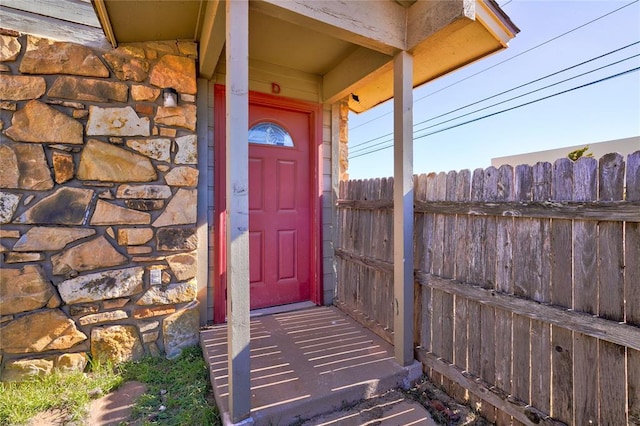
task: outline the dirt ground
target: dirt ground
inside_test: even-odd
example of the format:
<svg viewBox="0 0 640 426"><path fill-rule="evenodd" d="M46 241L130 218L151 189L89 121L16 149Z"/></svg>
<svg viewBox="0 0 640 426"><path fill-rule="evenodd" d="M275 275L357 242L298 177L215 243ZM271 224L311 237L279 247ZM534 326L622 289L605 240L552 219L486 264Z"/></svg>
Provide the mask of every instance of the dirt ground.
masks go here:
<svg viewBox="0 0 640 426"><path fill-rule="evenodd" d="M28 426L77 426L81 425L104 426L117 426L130 423L128 421L133 403L146 389L143 384L136 382L129 382L121 386L118 390L93 401L88 409L88 417L80 423L69 421L67 413L62 410L53 410L41 413L32 419ZM405 396L423 405L429 412L436 423L447 426L488 426L492 424L476 413L469 407L458 403L428 380L423 379L413 388L405 392ZM209 403L215 404L214 395L210 393ZM398 391L392 391L396 393L390 396L397 396Z"/></svg>
<svg viewBox="0 0 640 426"><path fill-rule="evenodd" d="M471 409L471 407L458 403L439 388L425 378L423 378L415 387L406 392L408 397L422 404L430 413L434 421L441 425L452 426L487 426L493 424Z"/></svg>

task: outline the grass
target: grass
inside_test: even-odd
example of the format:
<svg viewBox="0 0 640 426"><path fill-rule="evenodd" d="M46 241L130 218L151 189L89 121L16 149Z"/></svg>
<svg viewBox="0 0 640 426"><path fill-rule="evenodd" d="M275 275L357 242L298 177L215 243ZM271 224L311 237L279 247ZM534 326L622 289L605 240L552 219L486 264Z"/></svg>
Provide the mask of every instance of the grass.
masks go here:
<svg viewBox="0 0 640 426"><path fill-rule="evenodd" d="M27 423L36 414L44 411L58 409L64 412L69 420L81 420L85 414L85 408L93 396L100 397L122 384L122 377L114 373L113 368L107 365L92 365L90 373L86 374L81 372L65 373L55 373L19 383L8 383L0 382L0 424L7 425L18 425Z"/></svg>
<svg viewBox="0 0 640 426"><path fill-rule="evenodd" d="M206 400L210 389L208 377L207 366L204 361L200 347L186 348L177 360L168 360L164 358L146 358L140 361L123 364L122 373L125 380L136 380L147 384L148 390L136 403L133 420L141 420L143 424L182 425L219 425L220 421L215 407ZM161 410L162 405L165 409Z"/></svg>
<svg viewBox="0 0 640 426"><path fill-rule="evenodd" d="M33 416L44 411L57 409L64 412L69 422L81 422L91 398L96 398L108 393L127 381L136 380L147 384L147 392L136 401L132 421L139 425L219 425L220 421L214 403L207 400L210 390L207 368L199 347L186 348L178 359L170 360L159 358L147 357L139 361L124 363L114 368L108 365L100 365L92 364L89 373L79 373L53 374L19 383L0 383L0 425L19 425L27 423Z"/></svg>

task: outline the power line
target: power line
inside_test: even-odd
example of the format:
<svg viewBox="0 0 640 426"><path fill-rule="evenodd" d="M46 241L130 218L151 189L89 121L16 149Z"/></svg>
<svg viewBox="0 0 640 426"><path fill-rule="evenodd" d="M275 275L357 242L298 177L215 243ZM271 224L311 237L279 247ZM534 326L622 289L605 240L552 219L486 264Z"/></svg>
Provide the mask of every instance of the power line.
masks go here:
<svg viewBox="0 0 640 426"><path fill-rule="evenodd" d="M442 91L459 84L469 79L514 59L552 42L600 20L636 3L640 0L633 0L633 1L614 10L578 26L559 35L545 41L513 56L508 58L468 76L450 84L433 92L414 100L414 104ZM353 127L349 130L354 130L366 124L368 124L383 117L390 115L393 112L391 111Z"/></svg>
<svg viewBox="0 0 640 426"><path fill-rule="evenodd" d="M459 127L469 124L507 112L545 100L550 98L568 93L572 91L587 87L615 78L640 70L640 67L636 67L607 77L578 86L540 98L512 107L489 114L479 117L441 129L419 136L414 138L414 141L420 139L439 133ZM348 159L352 159L390 148L394 145L389 145L353 156Z"/></svg>
<svg viewBox="0 0 640 426"><path fill-rule="evenodd" d="M418 126L453 113L513 91L554 76L594 61L623 50L638 44L640 44L640 40L613 50L590 59L563 69L509 89L482 99L433 117L414 124L414 128ZM370 139L364 141L353 145L352 149L363 145L367 145L374 141L392 136L394 133L389 133ZM420 129L413 131L416 132L425 129ZM601 68L589 72L591 72L602 69L602 66ZM550 87L550 85L538 90ZM515 98L511 98L504 103ZM380 143L372 145L375 146L380 144ZM526 94L534 93L532 91ZM368 146L362 149L370 148ZM613 64L620 63L618 62L614 62ZM611 65L611 64L604 66L605 67ZM480 111L479 109L474 112ZM579 75L585 75L587 73Z"/></svg>
<svg viewBox="0 0 640 426"><path fill-rule="evenodd" d="M566 79L528 92L487 106L475 110L440 122L429 126L414 130L413 134L447 123L488 109L523 97L549 88L586 75L623 62L636 57L640 56L640 54L636 54L621 60L614 62ZM353 151L353 153L358 153L379 145L390 142L392 139L382 141ZM393 135L391 134L385 136Z"/></svg>

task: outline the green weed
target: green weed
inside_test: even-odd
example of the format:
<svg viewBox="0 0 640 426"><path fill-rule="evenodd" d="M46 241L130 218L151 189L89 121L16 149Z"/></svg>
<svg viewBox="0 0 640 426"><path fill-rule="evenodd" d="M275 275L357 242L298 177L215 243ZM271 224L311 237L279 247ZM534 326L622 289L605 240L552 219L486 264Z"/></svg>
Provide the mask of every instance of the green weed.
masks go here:
<svg viewBox="0 0 640 426"><path fill-rule="evenodd" d="M86 407L92 397L99 397L118 387L122 382L122 378L114 372L110 365L92 365L90 373L75 372L71 373L55 373L46 376L38 377L19 383L10 383L0 382L0 424L17 425L26 423L38 413L49 410L61 410L68 421L79 421L86 415Z"/></svg>
<svg viewBox="0 0 640 426"><path fill-rule="evenodd" d="M0 382L0 425L24 425L38 413L49 410L59 410L65 417L65 424L81 424L91 399L100 397L114 390L126 381L137 380L147 385L147 391L135 403L132 423L139 425L221 425L214 401L206 399L211 395L207 367L204 361L200 347L186 348L178 359L171 360L149 357L133 362L127 362L115 367L94 363L90 364L89 373L56 373L46 376L38 377L19 383L8 383Z"/></svg>

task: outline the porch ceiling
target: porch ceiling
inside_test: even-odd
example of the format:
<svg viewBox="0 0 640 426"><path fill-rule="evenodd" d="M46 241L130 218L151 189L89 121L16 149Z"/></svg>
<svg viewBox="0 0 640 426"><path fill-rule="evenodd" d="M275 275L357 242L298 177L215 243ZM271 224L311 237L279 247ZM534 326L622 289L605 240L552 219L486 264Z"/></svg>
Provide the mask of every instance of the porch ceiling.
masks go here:
<svg viewBox="0 0 640 426"><path fill-rule="evenodd" d="M349 107L356 112L363 112L393 96L392 58L405 49L414 55L414 87L418 86L507 47L507 43L519 31L493 0L406 1L388 0L361 2L342 2L326 0L256 0L250 2L249 31L249 57L253 64L266 64L319 77L322 82L321 100L328 104L349 96ZM212 79L223 52L225 34L224 1L207 1L149 0L142 2L123 2L115 0L92 0L104 5L116 39L121 42L184 38L200 41L200 76Z"/></svg>
<svg viewBox="0 0 640 426"><path fill-rule="evenodd" d="M263 64L314 76L322 81L321 102L331 103L349 96L349 107L356 112L362 112L393 97L393 80L392 59L401 50L409 51L414 57L414 87L418 86L507 47L507 43L519 31L493 0L453 0L443 1L387 0L343 2L332 0L255 0L250 2L249 55L254 64ZM224 2L220 0L151 0L137 1L103 0L3 0L1 7L3 14L2 27L58 39L104 46L107 38L113 43L181 39L199 41L199 69L201 78L212 78L221 59L225 40Z"/></svg>

